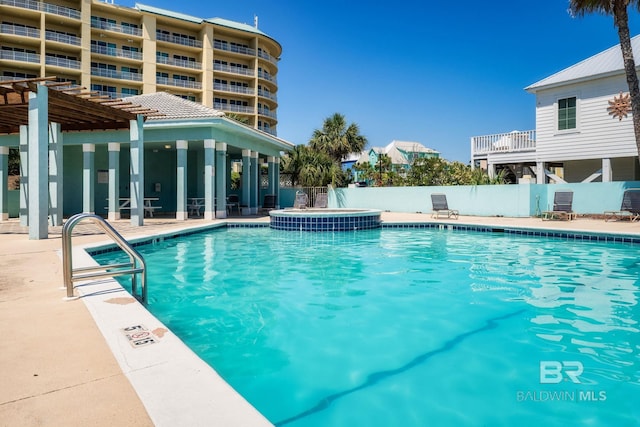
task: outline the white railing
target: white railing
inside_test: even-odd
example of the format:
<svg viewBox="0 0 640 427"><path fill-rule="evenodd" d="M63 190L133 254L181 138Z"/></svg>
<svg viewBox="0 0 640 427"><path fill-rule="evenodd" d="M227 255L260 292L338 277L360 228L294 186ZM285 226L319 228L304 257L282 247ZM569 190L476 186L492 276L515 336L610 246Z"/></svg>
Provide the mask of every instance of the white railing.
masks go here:
<svg viewBox="0 0 640 427"><path fill-rule="evenodd" d="M248 76L255 76L255 70L250 68L245 68L234 66L229 66L227 65L214 63L214 70L243 75Z"/></svg>
<svg viewBox="0 0 640 427"><path fill-rule="evenodd" d="M195 89L201 89L203 85L199 82L179 79L156 76L156 83L158 84L179 87Z"/></svg>
<svg viewBox="0 0 640 427"><path fill-rule="evenodd" d="M23 62L40 63L40 56L39 54L23 52L16 51L2 50L0 53L0 59L20 61Z"/></svg>
<svg viewBox="0 0 640 427"><path fill-rule="evenodd" d="M275 102L277 102L277 98L276 94L270 92L264 91L266 90L259 89L258 91L258 95L262 97L264 97L274 101Z"/></svg>
<svg viewBox="0 0 640 427"><path fill-rule="evenodd" d="M237 53L254 56L256 54L255 50L248 47L235 45L223 42L218 41L214 41L214 48L217 49Z"/></svg>
<svg viewBox="0 0 640 427"><path fill-rule="evenodd" d="M116 79L123 79L135 81L142 81L142 74L138 73L126 72L107 69L96 67L91 67L91 75L104 77Z"/></svg>
<svg viewBox="0 0 640 427"><path fill-rule="evenodd" d="M81 65L80 61L64 58L60 58L53 56L45 56L45 64L48 65L61 67L65 68L76 69L80 69Z"/></svg>
<svg viewBox="0 0 640 427"><path fill-rule="evenodd" d="M99 19L91 18L91 27L94 28L126 34L134 36L142 36L142 29L140 28L128 25L120 25L115 23L104 21Z"/></svg>
<svg viewBox="0 0 640 427"><path fill-rule="evenodd" d="M39 30L35 28L31 28L23 26L10 24L6 23L2 23L0 27L0 32L3 34L9 34L27 37L39 38L40 34Z"/></svg>
<svg viewBox="0 0 640 427"><path fill-rule="evenodd" d="M162 33L156 32L156 39L159 41L164 41L176 44L198 48L202 48L202 41L189 38L190 37L184 36L170 35Z"/></svg>
<svg viewBox="0 0 640 427"><path fill-rule="evenodd" d="M531 151L536 149L536 130L531 130L527 131L514 131L507 133L471 137L471 151L472 157L482 154L499 153L525 151Z"/></svg>
<svg viewBox="0 0 640 427"><path fill-rule="evenodd" d="M142 60L142 53L138 51L126 50L117 48L95 45L91 45L91 52L94 53L103 55L116 57L125 58L136 60Z"/></svg>
<svg viewBox="0 0 640 427"><path fill-rule="evenodd" d="M201 69L202 65L200 62L183 60L181 59L170 58L160 55L156 55L156 61L158 64L162 64L180 67L183 68L197 69Z"/></svg>
<svg viewBox="0 0 640 427"><path fill-rule="evenodd" d="M262 50L258 50L258 57L265 59L272 63L272 64L277 65L278 59L278 58L272 56L266 52Z"/></svg>
<svg viewBox="0 0 640 427"><path fill-rule="evenodd" d="M216 102L214 105L214 109L231 112L249 114L254 114L254 108L249 106L245 106L228 104L224 103Z"/></svg>
<svg viewBox="0 0 640 427"><path fill-rule="evenodd" d="M214 90L219 91L229 92L248 95L254 95L255 93L254 89L249 87L240 86L225 84L218 83L214 83Z"/></svg>
<svg viewBox="0 0 640 427"><path fill-rule="evenodd" d="M46 40L58 42L77 46L81 46L81 39L78 37L66 34L58 33L54 31L46 30L45 36Z"/></svg>

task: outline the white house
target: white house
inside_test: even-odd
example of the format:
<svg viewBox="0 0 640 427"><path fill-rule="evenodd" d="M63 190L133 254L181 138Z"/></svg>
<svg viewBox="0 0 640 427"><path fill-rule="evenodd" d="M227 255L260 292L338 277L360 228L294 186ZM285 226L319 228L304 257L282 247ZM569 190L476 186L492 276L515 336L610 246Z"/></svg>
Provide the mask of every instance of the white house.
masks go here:
<svg viewBox="0 0 640 427"><path fill-rule="evenodd" d="M524 89L536 96L536 129L475 137L471 137L471 155L472 165L486 168L491 175L503 169L514 178L526 181L529 176L538 183L555 182L627 181L640 179L640 170L628 95L628 90L620 46L617 45L533 84ZM640 58L640 35L631 39L637 65Z"/></svg>

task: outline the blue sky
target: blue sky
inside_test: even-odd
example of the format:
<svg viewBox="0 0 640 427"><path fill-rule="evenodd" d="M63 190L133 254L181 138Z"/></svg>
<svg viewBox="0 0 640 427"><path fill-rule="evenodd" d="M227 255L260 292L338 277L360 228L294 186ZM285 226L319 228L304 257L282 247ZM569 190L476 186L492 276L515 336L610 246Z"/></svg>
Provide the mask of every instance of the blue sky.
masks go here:
<svg viewBox="0 0 640 427"><path fill-rule="evenodd" d="M220 2L146 0L141 3L203 18L219 17L253 25L254 14L259 18L259 29L280 42L283 48L278 75L278 136L297 144L306 144L315 129L320 129L325 118L337 112L345 115L348 122L358 124L370 147L383 146L394 140L416 141L441 152L443 158L469 163L471 136L535 129L535 96L524 91L524 87L619 43L612 17L600 15L572 18L567 11L569 0L507 1L371 1L239 0ZM640 32L640 14L630 10L631 36ZM133 7L134 1L116 0L116 4Z"/></svg>

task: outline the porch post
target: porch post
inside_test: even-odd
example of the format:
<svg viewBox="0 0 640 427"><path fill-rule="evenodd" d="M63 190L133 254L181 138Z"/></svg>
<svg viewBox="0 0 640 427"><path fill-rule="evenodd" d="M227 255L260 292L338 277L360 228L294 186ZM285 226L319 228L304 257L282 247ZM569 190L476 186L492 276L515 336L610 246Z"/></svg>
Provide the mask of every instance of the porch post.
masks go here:
<svg viewBox="0 0 640 427"><path fill-rule="evenodd" d="M131 226L142 226L144 222L144 190L145 186L144 177L144 146L143 115L138 115L136 120L130 120L130 210Z"/></svg>
<svg viewBox="0 0 640 427"><path fill-rule="evenodd" d="M491 179L495 178L496 174L496 165L493 163L487 163L487 172L490 179Z"/></svg>
<svg viewBox="0 0 640 427"><path fill-rule="evenodd" d="M539 184L545 184L546 182L545 164L542 162L538 161L537 163L536 161L536 183Z"/></svg>
<svg viewBox="0 0 640 427"><path fill-rule="evenodd" d="M83 213L95 213L95 185L94 181L95 171L95 144L82 144L83 154Z"/></svg>
<svg viewBox="0 0 640 427"><path fill-rule="evenodd" d="M19 209L20 225L24 227L28 226L28 165L29 161L28 156L28 126L20 126L20 143L19 147L20 165L20 205Z"/></svg>
<svg viewBox="0 0 640 427"><path fill-rule="evenodd" d="M49 190L50 204L49 208L53 226L61 226L63 221L63 142L60 124L56 123L50 124L49 147Z"/></svg>
<svg viewBox="0 0 640 427"><path fill-rule="evenodd" d="M187 185L187 159L188 141L184 140L177 140L176 143L177 172L176 187L176 220L185 220L188 218L187 205L187 194L188 190Z"/></svg>
<svg viewBox="0 0 640 427"><path fill-rule="evenodd" d="M268 194L276 194L276 208L279 208L280 199L279 194L279 164L280 158L271 156L267 158L268 162L268 173L269 179Z"/></svg>
<svg viewBox="0 0 640 427"><path fill-rule="evenodd" d="M259 191L261 186L260 179L260 168L258 163L258 159L259 153L256 151L252 151L251 154L251 202L250 206L251 214L257 214L258 210L259 200Z"/></svg>
<svg viewBox="0 0 640 427"><path fill-rule="evenodd" d="M251 200L251 150L242 150L242 197L241 199L242 215L251 215L251 210L250 206Z"/></svg>
<svg viewBox="0 0 640 427"><path fill-rule="evenodd" d="M205 181L204 186L205 207L204 216L205 220L211 220L215 219L215 147L216 143L214 139L204 139L204 155L205 159L204 172L204 177Z"/></svg>
<svg viewBox="0 0 640 427"><path fill-rule="evenodd" d="M48 88L38 83L37 92L29 91L28 134L28 169L30 193L28 200L29 239L36 240L48 238L48 148Z"/></svg>
<svg viewBox="0 0 640 427"><path fill-rule="evenodd" d="M8 165L9 147L4 146L0 146L0 221L4 221L8 220L9 216L8 207Z"/></svg>
<svg viewBox="0 0 640 427"><path fill-rule="evenodd" d="M216 218L227 218L226 201L227 171L227 144L223 142L216 142L216 193L217 197Z"/></svg>
<svg viewBox="0 0 640 427"><path fill-rule="evenodd" d="M602 161L602 182L611 182L612 180L612 174L611 159L609 158L603 158Z"/></svg>
<svg viewBox="0 0 640 427"><path fill-rule="evenodd" d="M119 184L120 168L119 164L120 158L120 143L108 143L108 163L109 167L108 198L108 220L111 221L119 220L121 217L121 213L119 209Z"/></svg>

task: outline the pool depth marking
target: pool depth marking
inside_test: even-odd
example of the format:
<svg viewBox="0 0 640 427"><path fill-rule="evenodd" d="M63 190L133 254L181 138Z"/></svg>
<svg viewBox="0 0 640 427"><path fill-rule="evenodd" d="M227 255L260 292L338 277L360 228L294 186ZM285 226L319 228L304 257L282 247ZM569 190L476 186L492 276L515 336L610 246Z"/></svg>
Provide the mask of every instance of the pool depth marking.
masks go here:
<svg viewBox="0 0 640 427"><path fill-rule="evenodd" d="M405 372L425 362L432 357L436 355L452 349L466 339L476 334L496 328L499 321L514 317L526 311L526 309L521 309L514 312L486 320L485 325L476 329L460 334L448 341L441 347L419 355L406 364L398 368L385 371L381 371L370 374L364 383L356 387L329 395L322 399L313 407L296 415L273 424L277 427L282 426L306 417L326 409L336 400L360 390L371 387L385 379Z"/></svg>

